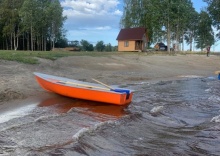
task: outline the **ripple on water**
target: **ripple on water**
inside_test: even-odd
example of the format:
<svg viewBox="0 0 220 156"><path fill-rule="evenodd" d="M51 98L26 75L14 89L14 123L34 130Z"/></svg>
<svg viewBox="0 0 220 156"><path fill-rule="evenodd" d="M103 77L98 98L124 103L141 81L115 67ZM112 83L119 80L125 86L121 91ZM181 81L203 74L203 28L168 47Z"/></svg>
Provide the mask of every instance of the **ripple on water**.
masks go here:
<svg viewBox="0 0 220 156"><path fill-rule="evenodd" d="M121 107L86 101L66 98L55 96L42 101L31 111L23 116L6 121L0 125L0 141L1 147L6 147L3 151L15 155L19 152L24 155L26 154L33 155L116 155L118 156L125 155L217 155L220 153L219 148L220 143L219 112L220 108L219 101L220 96L219 92L220 86L218 81L206 78L196 78L194 79L172 81L162 81L154 84L144 83L132 85L133 89L138 90L134 95L133 101L130 105ZM12 148L7 152L7 146Z"/></svg>

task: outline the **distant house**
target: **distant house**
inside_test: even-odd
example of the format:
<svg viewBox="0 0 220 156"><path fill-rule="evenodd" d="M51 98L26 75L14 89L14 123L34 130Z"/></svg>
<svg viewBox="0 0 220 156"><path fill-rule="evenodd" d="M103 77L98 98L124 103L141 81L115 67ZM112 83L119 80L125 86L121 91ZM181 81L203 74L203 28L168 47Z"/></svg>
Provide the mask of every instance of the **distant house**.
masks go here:
<svg viewBox="0 0 220 156"><path fill-rule="evenodd" d="M129 28L121 29L116 40L118 40L118 51L145 51L148 45L148 37L146 29L142 27L138 28Z"/></svg>

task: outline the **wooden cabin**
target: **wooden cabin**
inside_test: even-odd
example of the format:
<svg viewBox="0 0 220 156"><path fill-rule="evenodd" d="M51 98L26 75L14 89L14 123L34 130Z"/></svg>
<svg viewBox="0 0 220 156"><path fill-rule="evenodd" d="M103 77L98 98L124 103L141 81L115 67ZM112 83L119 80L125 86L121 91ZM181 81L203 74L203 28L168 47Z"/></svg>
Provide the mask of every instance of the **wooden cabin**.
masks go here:
<svg viewBox="0 0 220 156"><path fill-rule="evenodd" d="M140 28L129 28L121 29L116 40L118 40L118 51L125 51L123 52L130 51L145 51L147 49L148 45L148 37L146 29L142 27L138 27Z"/></svg>

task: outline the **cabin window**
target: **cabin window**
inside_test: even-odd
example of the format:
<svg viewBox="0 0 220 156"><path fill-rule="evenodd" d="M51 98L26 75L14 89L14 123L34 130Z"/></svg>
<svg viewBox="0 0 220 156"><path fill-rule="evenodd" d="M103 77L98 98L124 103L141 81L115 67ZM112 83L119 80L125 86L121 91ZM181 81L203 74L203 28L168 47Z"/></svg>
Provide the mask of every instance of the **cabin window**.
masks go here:
<svg viewBox="0 0 220 156"><path fill-rule="evenodd" d="M124 47L128 47L129 45L129 41L125 41L124 43Z"/></svg>

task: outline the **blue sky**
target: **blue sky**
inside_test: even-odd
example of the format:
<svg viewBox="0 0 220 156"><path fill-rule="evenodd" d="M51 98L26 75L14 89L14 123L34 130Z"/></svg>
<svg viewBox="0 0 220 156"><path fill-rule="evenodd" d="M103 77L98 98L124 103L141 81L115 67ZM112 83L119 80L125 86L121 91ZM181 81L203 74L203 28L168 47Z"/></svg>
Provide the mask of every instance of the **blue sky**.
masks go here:
<svg viewBox="0 0 220 156"><path fill-rule="evenodd" d="M117 45L116 39L118 34L120 30L120 20L123 13L123 0L61 0L61 5L65 8L64 13L67 17L64 27L67 31L67 36L66 36L69 41L76 40L81 41L82 39L86 40L95 45L99 41L104 41L105 44L111 43L112 46ZM207 5L201 0L192 0L193 4L195 8L198 12Z"/></svg>
<svg viewBox="0 0 220 156"><path fill-rule="evenodd" d="M191 0L195 9L196 9L196 11L200 12L201 9L206 7L208 5L204 2L202 1L204 0Z"/></svg>

